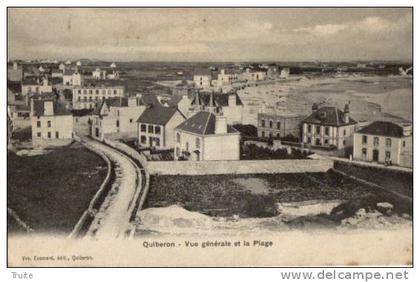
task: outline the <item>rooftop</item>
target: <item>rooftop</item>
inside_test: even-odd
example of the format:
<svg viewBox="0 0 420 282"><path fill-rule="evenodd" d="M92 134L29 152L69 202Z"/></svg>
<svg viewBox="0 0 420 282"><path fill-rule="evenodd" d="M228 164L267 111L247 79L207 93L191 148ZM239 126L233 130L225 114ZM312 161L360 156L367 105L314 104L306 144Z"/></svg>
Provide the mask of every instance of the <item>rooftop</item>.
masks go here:
<svg viewBox="0 0 420 282"><path fill-rule="evenodd" d="M213 95L214 103L218 106L228 106L229 96L231 95L235 95L236 101L236 105L241 106L243 105L242 101L238 95L237 93L214 93ZM199 104L204 105L209 105L211 93L206 92L202 92L198 94ZM192 101L190 105L195 105L197 102L197 96L195 96Z"/></svg>
<svg viewBox="0 0 420 282"><path fill-rule="evenodd" d="M178 110L177 107L166 107L154 104L153 105L149 105L138 119L137 122L141 123L154 124L162 125L166 125L176 112L180 113L183 116Z"/></svg>
<svg viewBox="0 0 420 282"><path fill-rule="evenodd" d="M322 107L314 112L303 120L304 123L318 124L336 126L341 126L345 125L356 124L357 122L353 119L350 116L348 124L345 121L345 117L344 112L340 110L335 107Z"/></svg>
<svg viewBox="0 0 420 282"><path fill-rule="evenodd" d="M183 131L201 135L214 135L216 126L216 117L214 113L204 111L200 111L176 127L178 129ZM229 125L227 125L227 133L240 133L235 129Z"/></svg>
<svg viewBox="0 0 420 282"><path fill-rule="evenodd" d="M53 107L54 115L72 115L72 113L67 110L64 104L55 101L47 100L33 100L34 106L34 115L39 116L44 116L45 107L45 102L51 102L53 103Z"/></svg>
<svg viewBox="0 0 420 282"><path fill-rule="evenodd" d="M392 122L384 121L376 121L358 131L356 133L367 134L382 136L395 137L400 138L404 136L403 132L404 130L402 126L398 124Z"/></svg>

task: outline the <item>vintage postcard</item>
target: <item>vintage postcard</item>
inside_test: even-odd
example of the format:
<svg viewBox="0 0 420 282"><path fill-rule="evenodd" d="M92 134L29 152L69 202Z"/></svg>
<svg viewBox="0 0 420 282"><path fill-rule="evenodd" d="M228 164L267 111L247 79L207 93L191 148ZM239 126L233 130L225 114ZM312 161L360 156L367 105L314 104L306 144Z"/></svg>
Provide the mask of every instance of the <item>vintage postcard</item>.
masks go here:
<svg viewBox="0 0 420 282"><path fill-rule="evenodd" d="M8 7L7 12L7 223L9 267L192 267L394 266L411 267L413 254L413 133L413 9L408 7L368 8L116 8L28 8Z"/></svg>

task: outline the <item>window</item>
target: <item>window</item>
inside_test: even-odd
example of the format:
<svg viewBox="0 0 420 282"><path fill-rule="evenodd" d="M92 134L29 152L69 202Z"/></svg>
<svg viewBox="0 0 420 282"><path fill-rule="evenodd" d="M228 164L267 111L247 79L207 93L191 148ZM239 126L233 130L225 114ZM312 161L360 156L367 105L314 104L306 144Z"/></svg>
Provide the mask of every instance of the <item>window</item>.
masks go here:
<svg viewBox="0 0 420 282"><path fill-rule="evenodd" d="M175 153L178 158L180 154L180 150L179 147L176 147L175 149Z"/></svg>
<svg viewBox="0 0 420 282"><path fill-rule="evenodd" d="M308 137L307 139L307 143L311 144L312 142L312 141L311 137Z"/></svg>
<svg viewBox="0 0 420 282"><path fill-rule="evenodd" d="M312 126L311 125L307 125L307 129L308 133L311 133L312 129Z"/></svg>
<svg viewBox="0 0 420 282"><path fill-rule="evenodd" d="M140 129L141 127L141 132L146 132L146 125L145 124L141 124Z"/></svg>
<svg viewBox="0 0 420 282"><path fill-rule="evenodd" d="M406 141L402 141L404 142L402 144L404 148L406 145Z"/></svg>
<svg viewBox="0 0 420 282"><path fill-rule="evenodd" d="M343 136L346 136L346 130L344 128L343 132Z"/></svg>
<svg viewBox="0 0 420 282"><path fill-rule="evenodd" d="M51 132L48 132L47 135L47 136L50 140L51 136Z"/></svg>
<svg viewBox="0 0 420 282"><path fill-rule="evenodd" d="M386 138L386 147L391 147L392 143L392 142L391 138Z"/></svg>
<svg viewBox="0 0 420 282"><path fill-rule="evenodd" d="M117 120L116 123L116 127L119 127L120 125L119 120Z"/></svg>
<svg viewBox="0 0 420 282"><path fill-rule="evenodd" d="M155 146L159 147L160 145L160 138L155 138Z"/></svg>
<svg viewBox="0 0 420 282"><path fill-rule="evenodd" d="M263 130L261 133L262 138L263 137L265 137L265 132Z"/></svg>
<svg viewBox="0 0 420 282"><path fill-rule="evenodd" d="M51 127L51 121L47 121L47 126L50 127Z"/></svg>
<svg viewBox="0 0 420 282"><path fill-rule="evenodd" d="M374 142L372 143L376 146L380 145L379 144L379 137L374 137Z"/></svg>
<svg viewBox="0 0 420 282"><path fill-rule="evenodd" d="M93 90L91 89L89 89L89 94L93 94Z"/></svg>
<svg viewBox="0 0 420 282"><path fill-rule="evenodd" d="M89 96L89 101L92 101L92 96Z"/></svg>
<svg viewBox="0 0 420 282"><path fill-rule="evenodd" d="M146 136L142 135L140 139L140 141L142 144L146 143Z"/></svg>
<svg viewBox="0 0 420 282"><path fill-rule="evenodd" d="M83 91L83 94L87 94L87 90L85 88Z"/></svg>
<svg viewBox="0 0 420 282"><path fill-rule="evenodd" d="M133 119L129 119L129 122L132 123L133 121Z"/></svg>
<svg viewBox="0 0 420 282"><path fill-rule="evenodd" d="M159 126L155 126L155 134L161 134L161 127Z"/></svg>
<svg viewBox="0 0 420 282"><path fill-rule="evenodd" d="M57 130L55 136L58 140L59 136L59 132Z"/></svg>
<svg viewBox="0 0 420 282"><path fill-rule="evenodd" d="M277 122L277 129L280 129L281 125L280 126L280 122Z"/></svg>
<svg viewBox="0 0 420 282"><path fill-rule="evenodd" d="M342 143L344 147L346 144L346 140L342 140L344 141Z"/></svg>
<svg viewBox="0 0 420 282"><path fill-rule="evenodd" d="M272 132L269 132L269 138L272 138L273 136Z"/></svg>
<svg viewBox="0 0 420 282"><path fill-rule="evenodd" d="M115 90L113 92L115 96L117 94L117 90Z"/></svg>
<svg viewBox="0 0 420 282"><path fill-rule="evenodd" d="M85 102L87 101L87 97L85 95L83 98L84 103Z"/></svg>
<svg viewBox="0 0 420 282"><path fill-rule="evenodd" d="M367 157L367 150L368 149L364 148L362 150L362 155L363 159L366 159Z"/></svg>
<svg viewBox="0 0 420 282"><path fill-rule="evenodd" d="M102 91L103 96L104 95L106 94L106 90L104 88Z"/></svg>
<svg viewBox="0 0 420 282"><path fill-rule="evenodd" d="M280 133L277 133L276 137L279 139L280 137Z"/></svg>
<svg viewBox="0 0 420 282"><path fill-rule="evenodd" d="M176 140L179 144L181 142L181 138L180 133L177 133L176 136Z"/></svg>
<svg viewBox="0 0 420 282"><path fill-rule="evenodd" d="M329 127L325 127L324 130L326 136L329 136Z"/></svg>
<svg viewBox="0 0 420 282"><path fill-rule="evenodd" d="M153 131L153 125L149 125L148 128L148 133L153 133L154 129Z"/></svg>
<svg viewBox="0 0 420 282"><path fill-rule="evenodd" d="M273 121L270 120L269 123L269 127L272 128L273 126Z"/></svg>
<svg viewBox="0 0 420 282"><path fill-rule="evenodd" d="M321 130L321 127L320 126L316 126L316 133L319 134L320 134Z"/></svg>
<svg viewBox="0 0 420 282"><path fill-rule="evenodd" d="M95 94L99 94L99 89L96 89Z"/></svg>
<svg viewBox="0 0 420 282"><path fill-rule="evenodd" d="M391 160L391 152L390 151L386 151L385 154L385 159L389 160L390 158Z"/></svg>
<svg viewBox="0 0 420 282"><path fill-rule="evenodd" d="M189 144L190 143L186 142L186 147L185 145L186 151L189 151Z"/></svg>
<svg viewBox="0 0 420 282"><path fill-rule="evenodd" d="M329 139L325 139L324 142L325 145L328 145L329 143Z"/></svg>
<svg viewBox="0 0 420 282"><path fill-rule="evenodd" d="M83 92L80 90L78 90L78 94L81 94Z"/></svg>
<svg viewBox="0 0 420 282"><path fill-rule="evenodd" d="M37 127L40 128L41 126L41 121L37 121Z"/></svg>
<svg viewBox="0 0 420 282"><path fill-rule="evenodd" d="M321 145L321 141L318 137L316 140L316 145L319 146Z"/></svg>
<svg viewBox="0 0 420 282"><path fill-rule="evenodd" d="M362 144L367 144L367 137L368 136L364 135L362 137Z"/></svg>
<svg viewBox="0 0 420 282"><path fill-rule="evenodd" d="M264 127L265 127L265 120L261 120L261 126Z"/></svg>
<svg viewBox="0 0 420 282"><path fill-rule="evenodd" d="M37 137L41 137L41 132L38 132L37 135Z"/></svg>

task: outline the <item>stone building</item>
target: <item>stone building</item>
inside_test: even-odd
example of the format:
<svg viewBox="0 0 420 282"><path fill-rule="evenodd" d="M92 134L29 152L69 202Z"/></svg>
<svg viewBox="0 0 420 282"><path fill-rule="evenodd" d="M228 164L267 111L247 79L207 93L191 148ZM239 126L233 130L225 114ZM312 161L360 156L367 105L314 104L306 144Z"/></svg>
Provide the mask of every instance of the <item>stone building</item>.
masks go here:
<svg viewBox="0 0 420 282"><path fill-rule="evenodd" d="M353 150L353 158L356 160L381 163L389 162L395 165L406 167L412 167L412 126L410 123L400 124L384 121L376 121L354 133Z"/></svg>
<svg viewBox="0 0 420 282"><path fill-rule="evenodd" d="M240 156L240 133L227 123L226 117L222 115L217 115L211 112L202 111L187 119L175 128L175 144L174 153L175 159L192 160L198 161L209 160L239 160Z"/></svg>

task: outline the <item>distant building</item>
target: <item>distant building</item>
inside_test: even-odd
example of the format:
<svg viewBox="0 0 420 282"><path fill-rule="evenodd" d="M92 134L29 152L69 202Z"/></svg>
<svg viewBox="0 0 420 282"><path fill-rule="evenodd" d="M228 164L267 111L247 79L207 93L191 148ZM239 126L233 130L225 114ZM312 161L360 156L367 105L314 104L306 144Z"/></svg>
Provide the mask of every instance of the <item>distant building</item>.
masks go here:
<svg viewBox="0 0 420 282"><path fill-rule="evenodd" d="M92 115L91 135L95 138L101 140L105 138L109 138L113 139L118 138L130 138L137 137L137 120L144 111L147 108L140 97L115 97L113 98L106 99L98 103Z"/></svg>
<svg viewBox="0 0 420 282"><path fill-rule="evenodd" d="M284 68L283 67L280 73L280 76L279 77L283 79L288 79L290 74L290 69L287 67Z"/></svg>
<svg viewBox="0 0 420 282"><path fill-rule="evenodd" d="M266 75L267 73L265 69L247 67L243 73L241 75L243 80L245 80L251 82L261 81L266 79Z"/></svg>
<svg viewBox="0 0 420 282"><path fill-rule="evenodd" d="M399 124L391 122L380 121L376 121L354 133L353 150L353 156L354 160L358 160L372 162L384 163L388 161L395 165L406 167L412 167L412 124Z"/></svg>
<svg viewBox="0 0 420 282"><path fill-rule="evenodd" d="M193 80L194 84L197 88L201 88L210 87L211 85L212 78L212 74L210 70L203 70L199 71L196 71L193 76Z"/></svg>
<svg viewBox="0 0 420 282"><path fill-rule="evenodd" d="M73 118L71 113L67 111L64 105L52 100L39 100L31 99L31 115L32 137L32 142L34 146L64 145L72 141L73 135Z"/></svg>
<svg viewBox="0 0 420 282"><path fill-rule="evenodd" d="M216 114L223 114L226 118L228 124L233 124L242 123L243 115L243 110L244 106L240 98L236 92L224 93L212 93L203 92L199 93L197 92L191 102L191 105L188 112L188 117L190 117L197 113L201 111L207 111L212 112Z"/></svg>
<svg viewBox="0 0 420 282"><path fill-rule="evenodd" d="M257 128L259 137L282 138L290 135L300 139L301 133L301 122L305 117L301 115L293 114L269 113L258 113L258 124Z"/></svg>
<svg viewBox="0 0 420 282"><path fill-rule="evenodd" d="M13 82L22 81L23 77L23 70L22 66L19 66L17 62L13 62L13 64L8 64L7 67L7 79L10 81L15 81Z"/></svg>
<svg viewBox="0 0 420 282"><path fill-rule="evenodd" d="M137 121L138 127L137 129L139 145L143 147L152 147L158 149L170 149L174 148L174 129L187 118L175 107L167 107L156 105L149 105L140 116Z"/></svg>
<svg viewBox="0 0 420 282"><path fill-rule="evenodd" d="M221 69L220 72L217 77L217 86L222 87L228 85L230 85L235 82L238 81L238 74L233 71L234 70L229 70Z"/></svg>
<svg viewBox="0 0 420 282"><path fill-rule="evenodd" d="M73 89L73 109L94 109L96 103L104 99L115 97L124 97L124 86L116 85L86 85L84 86L75 86Z"/></svg>
<svg viewBox="0 0 420 282"><path fill-rule="evenodd" d="M111 63L110 68L116 68L117 67L115 63L113 63L115 62Z"/></svg>
<svg viewBox="0 0 420 282"><path fill-rule="evenodd" d="M92 73L92 77L93 79L104 80L106 79L106 70L103 70L99 68L96 68Z"/></svg>
<svg viewBox="0 0 420 282"><path fill-rule="evenodd" d="M76 69L77 70L65 70L62 77L63 79L63 85L70 86L80 86L82 85L83 77L81 73Z"/></svg>
<svg viewBox="0 0 420 282"><path fill-rule="evenodd" d="M332 146L339 150L352 146L353 140L353 135L357 122L349 116L349 105L345 106L344 112L334 107L323 107L319 109L316 103L312 108L312 114L305 118L302 122L302 140L304 144L320 147L328 148Z"/></svg>
<svg viewBox="0 0 420 282"><path fill-rule="evenodd" d="M240 133L231 126L227 124L226 118L222 115L215 115L214 113L202 111L196 114L180 124L175 129L175 142L174 155L176 160L180 159L200 161L207 160L239 160L240 156Z"/></svg>
<svg viewBox="0 0 420 282"><path fill-rule="evenodd" d="M38 78L27 78L22 81L22 95L28 95L34 93L38 94L47 93L51 93L52 91L52 86L50 82L49 82L47 78L43 78L42 81Z"/></svg>
<svg viewBox="0 0 420 282"><path fill-rule="evenodd" d="M62 78L63 76L63 71L59 69L53 69L51 73L52 78Z"/></svg>

